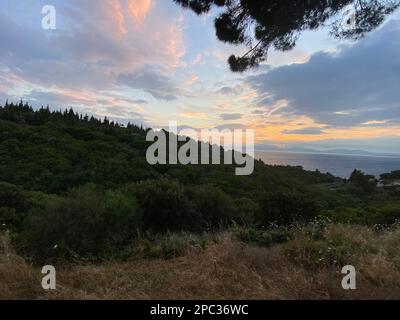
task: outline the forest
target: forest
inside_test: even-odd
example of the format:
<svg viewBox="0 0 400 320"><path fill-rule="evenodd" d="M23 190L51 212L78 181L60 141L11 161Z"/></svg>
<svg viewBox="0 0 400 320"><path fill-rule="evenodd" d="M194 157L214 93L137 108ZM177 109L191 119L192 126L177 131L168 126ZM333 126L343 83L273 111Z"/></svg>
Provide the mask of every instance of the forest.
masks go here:
<svg viewBox="0 0 400 320"><path fill-rule="evenodd" d="M268 166L257 159L253 175L236 177L234 165L148 165L145 156L147 147L146 136L147 129L133 124L122 125L108 119L99 119L75 113L72 109L52 112L48 106L35 110L27 103L7 103L0 107L0 228L9 234L13 246L20 255L35 262L50 261L79 257L95 261L102 259L126 259L138 254L174 256L175 248L159 240L177 234L190 234L190 241L201 244L203 234L233 229L243 241L264 245L283 242L290 236L290 229L295 225L327 220L339 223L363 225L375 228L389 228L400 218L400 190L397 186L377 187L377 180L356 170L348 180L319 172L306 171L299 167ZM386 179L399 177L398 171L381 175ZM159 244L155 252L154 243Z"/></svg>

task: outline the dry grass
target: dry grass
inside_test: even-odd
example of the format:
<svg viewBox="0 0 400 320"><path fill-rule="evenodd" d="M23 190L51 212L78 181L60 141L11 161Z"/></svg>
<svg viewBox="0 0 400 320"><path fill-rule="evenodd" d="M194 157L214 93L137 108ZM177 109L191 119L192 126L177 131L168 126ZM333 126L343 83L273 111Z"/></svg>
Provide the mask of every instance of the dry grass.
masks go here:
<svg viewBox="0 0 400 320"><path fill-rule="evenodd" d="M0 236L0 300L9 299L34 299L43 293L41 289L41 274L30 265L25 262L22 258L13 253L13 252L9 245L8 233Z"/></svg>
<svg viewBox="0 0 400 320"><path fill-rule="evenodd" d="M233 239L229 233L221 234L219 242L209 246L204 250L190 249L185 256L169 260L154 259L125 262L109 262L99 265L75 265L57 266L57 290L52 292L44 292L40 287L41 277L40 269L34 267L15 255L9 247L6 239L3 235L0 256L0 299L374 299L400 299L400 231L387 232L379 235L363 227L332 226L325 232L331 236L340 235L352 250L352 260L358 271L357 290L349 292L341 288L341 277L339 265L323 263L303 263L309 256L309 250L304 245L305 236L300 231L290 243L270 248L264 248L242 244Z"/></svg>

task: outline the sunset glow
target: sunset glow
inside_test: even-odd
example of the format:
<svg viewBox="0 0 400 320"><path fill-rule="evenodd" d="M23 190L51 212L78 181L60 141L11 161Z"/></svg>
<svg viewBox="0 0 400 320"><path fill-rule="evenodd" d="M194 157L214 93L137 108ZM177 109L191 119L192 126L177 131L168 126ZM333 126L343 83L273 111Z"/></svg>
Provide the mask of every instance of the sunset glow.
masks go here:
<svg viewBox="0 0 400 320"><path fill-rule="evenodd" d="M17 101L22 98L36 107L49 104L52 109L73 107L77 111L101 117L107 116L121 123L136 122L151 127L165 127L170 120L195 128L242 127L255 129L257 144L288 146L318 142L320 146L326 141L336 140L335 146L347 145L357 149L358 140L379 139L380 151L396 152L386 141L400 138L399 90L395 90L400 83L400 65L398 59L389 59L400 55L400 22L398 14L390 17L384 25L361 40L353 43L334 40L325 29L303 34L296 48L288 52L271 52L269 60L257 69L241 74L233 74L228 67L226 61L230 54L244 52L246 48L225 45L215 39L213 24L214 15L207 15L200 18L169 1L151 0L107 0L94 4L89 0L53 1L57 14L57 30L40 30L40 9L46 1L2 1L0 38L8 46L0 55L0 100ZM363 148L374 152L375 143L363 144Z"/></svg>

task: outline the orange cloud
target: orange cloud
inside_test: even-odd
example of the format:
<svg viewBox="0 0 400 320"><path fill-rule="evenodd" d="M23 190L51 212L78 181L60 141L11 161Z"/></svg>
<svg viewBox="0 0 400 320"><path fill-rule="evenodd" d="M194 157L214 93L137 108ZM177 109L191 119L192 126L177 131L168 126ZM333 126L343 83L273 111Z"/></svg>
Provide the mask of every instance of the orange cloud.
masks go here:
<svg viewBox="0 0 400 320"><path fill-rule="evenodd" d="M128 12L134 23L137 26L142 25L145 20L147 16L153 7L154 3L153 0L129 0L128 5Z"/></svg>
<svg viewBox="0 0 400 320"><path fill-rule="evenodd" d="M125 24L125 20L121 4L119 0L107 0L106 4L107 8L112 14L110 15L117 25L118 29L118 36L121 36L127 33L127 30Z"/></svg>
<svg viewBox="0 0 400 320"><path fill-rule="evenodd" d="M368 139L383 137L388 137L396 135L400 135L400 126L395 124L390 126L380 126L381 121L371 121L368 126L363 125L346 128L335 128L315 122L312 118L306 116L302 116L291 118L277 114L271 115L267 119L263 118L251 117L249 122L244 124L249 127L254 127L256 134L256 142L260 143L264 141L274 141L278 143L311 142L327 140ZM293 131L306 129L309 128L317 128L321 129L321 133L317 134L299 134L295 133L287 134L287 131Z"/></svg>
<svg viewBox="0 0 400 320"><path fill-rule="evenodd" d="M119 0L106 0L106 9L108 14L117 26L117 32L118 38L128 33L126 22L126 14L132 19L134 26L138 27L138 26L142 25L150 11L152 10L154 4L154 0L125 0L127 1Z"/></svg>
<svg viewBox="0 0 400 320"><path fill-rule="evenodd" d="M180 117L183 118L193 119L204 120L208 119L208 117L205 113L197 112L184 112L179 114Z"/></svg>
<svg viewBox="0 0 400 320"><path fill-rule="evenodd" d="M199 76L195 75L197 74L193 74L188 78L190 79L188 79L182 83L182 87L188 87L192 85L200 80Z"/></svg>
<svg viewBox="0 0 400 320"><path fill-rule="evenodd" d="M345 140L350 138L353 139L368 139L380 137L389 137L400 133L400 126L380 127L363 127L341 128L327 128L320 125L315 125L316 128L322 128L322 133L317 135L285 134L285 130L290 130L303 129L307 127L306 125L291 125L288 123L281 123L275 124L271 123L271 124L256 128L256 138L257 142L261 142L265 140L281 142L308 142L328 140Z"/></svg>
<svg viewBox="0 0 400 320"><path fill-rule="evenodd" d="M96 105L97 100L94 94L90 92L83 90L62 89L61 88L58 92L59 94L73 103L74 103L82 104L88 106L92 106Z"/></svg>
<svg viewBox="0 0 400 320"><path fill-rule="evenodd" d="M117 74L122 71L127 72L131 72L144 64L162 66L165 72L173 72L177 67L181 66L181 59L186 53L184 42L183 19L180 15L172 17L161 4L155 9L155 0L106 0L97 6L92 14L95 18L96 24L91 25L87 28L94 28L89 32L105 35L105 38L111 42L107 47L102 44L98 46L102 48L108 48L102 52L95 51L96 57L101 56L104 61L107 57L111 60L119 59L117 63L113 66L111 71ZM149 18L149 13L154 9L154 13ZM144 23L147 17L150 23ZM134 28L134 33L130 31Z"/></svg>
<svg viewBox="0 0 400 320"><path fill-rule="evenodd" d="M182 16L166 27L163 34L159 33L157 34L157 38L166 37L166 42L165 53L170 57L174 57L175 62L170 64L169 68L173 69L179 66L181 58L186 54L186 50L184 45L183 32L183 21Z"/></svg>

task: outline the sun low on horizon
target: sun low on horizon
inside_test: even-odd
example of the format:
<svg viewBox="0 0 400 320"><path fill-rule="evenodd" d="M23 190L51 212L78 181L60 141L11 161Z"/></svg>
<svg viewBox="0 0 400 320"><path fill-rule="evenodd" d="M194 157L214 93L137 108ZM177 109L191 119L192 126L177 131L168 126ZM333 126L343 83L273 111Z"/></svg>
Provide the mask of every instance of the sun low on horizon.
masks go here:
<svg viewBox="0 0 400 320"><path fill-rule="evenodd" d="M133 122L152 127L166 127L170 121L176 121L179 125L194 128L247 128L255 130L256 145L260 149L274 147L283 150L298 147L325 150L342 148L357 149L380 153L400 153L396 148L400 141L400 60L400 16L398 12L388 17L381 26L358 41L341 41L330 37L328 29L323 28L303 33L294 49L286 52L271 51L267 60L257 68L241 73L232 73L226 61L232 53L245 53L246 47L224 44L216 39L214 27L215 12L198 16L170 1L158 0L107 0L94 3L90 0L16 1L0 0L0 40L5 46L0 52L0 102L25 100L36 108L47 105L56 110L71 107L80 113L110 118L121 123ZM51 3L57 11L57 26L55 30L43 30L41 26L42 7Z"/></svg>

